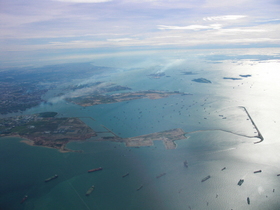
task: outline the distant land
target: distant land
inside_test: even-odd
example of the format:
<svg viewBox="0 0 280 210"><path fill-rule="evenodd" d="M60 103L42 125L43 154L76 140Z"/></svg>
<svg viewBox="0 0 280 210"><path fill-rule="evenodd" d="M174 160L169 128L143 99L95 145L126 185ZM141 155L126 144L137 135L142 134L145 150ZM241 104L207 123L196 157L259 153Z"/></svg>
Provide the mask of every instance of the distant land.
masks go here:
<svg viewBox="0 0 280 210"><path fill-rule="evenodd" d="M211 83L211 81L204 78L199 78L197 79L193 79L192 81L200 83Z"/></svg>
<svg viewBox="0 0 280 210"><path fill-rule="evenodd" d="M195 75L197 74L190 71L185 71L181 73L184 75Z"/></svg>
<svg viewBox="0 0 280 210"><path fill-rule="evenodd" d="M78 97L66 98L67 101L73 103L77 104L84 107L96 105L101 104L117 103L118 102L133 100L145 98L154 99L158 99L167 97L171 95L182 94L177 91L171 92L158 91L148 90L148 91L128 92L124 93L106 94L91 95L91 94L87 95L79 96Z"/></svg>
<svg viewBox="0 0 280 210"><path fill-rule="evenodd" d="M223 79L237 80L242 80L242 78L238 78L230 77L223 77Z"/></svg>

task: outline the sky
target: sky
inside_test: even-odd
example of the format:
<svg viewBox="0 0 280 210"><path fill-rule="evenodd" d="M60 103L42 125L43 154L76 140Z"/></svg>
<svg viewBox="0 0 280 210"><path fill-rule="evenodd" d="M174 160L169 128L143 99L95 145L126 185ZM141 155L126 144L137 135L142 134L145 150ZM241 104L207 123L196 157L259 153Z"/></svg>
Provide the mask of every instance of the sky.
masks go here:
<svg viewBox="0 0 280 210"><path fill-rule="evenodd" d="M0 0L0 67L27 65L33 65L40 62L49 64L61 61L77 61L82 58L91 59L99 56L116 54L126 52L134 53L152 50L187 49L222 49L245 48L280 48L280 0L238 0L232 1L210 0L8 0Z"/></svg>

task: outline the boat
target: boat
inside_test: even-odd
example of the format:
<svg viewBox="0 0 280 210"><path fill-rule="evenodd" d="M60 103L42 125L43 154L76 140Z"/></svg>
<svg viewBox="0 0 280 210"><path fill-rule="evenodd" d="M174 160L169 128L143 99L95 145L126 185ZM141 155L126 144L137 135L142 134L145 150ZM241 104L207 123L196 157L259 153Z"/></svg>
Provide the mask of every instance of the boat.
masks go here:
<svg viewBox="0 0 280 210"><path fill-rule="evenodd" d="M129 173L127 173L123 175L122 178L123 178L129 175Z"/></svg>
<svg viewBox="0 0 280 210"><path fill-rule="evenodd" d="M188 167L188 162L186 161L184 161L184 165L187 169Z"/></svg>
<svg viewBox="0 0 280 210"><path fill-rule="evenodd" d="M143 185L141 185L138 189L137 187L137 191L141 190L143 187Z"/></svg>
<svg viewBox="0 0 280 210"><path fill-rule="evenodd" d="M56 173L55 175L46 179L45 178L45 182L48 182L52 180L57 178L58 176Z"/></svg>
<svg viewBox="0 0 280 210"><path fill-rule="evenodd" d="M251 198L247 197L247 202L249 206L250 204L250 199Z"/></svg>
<svg viewBox="0 0 280 210"><path fill-rule="evenodd" d="M280 174L277 174L277 176L280 176Z"/></svg>
<svg viewBox="0 0 280 210"><path fill-rule="evenodd" d="M258 171L254 171L254 173L261 173L263 171L261 170L256 170Z"/></svg>
<svg viewBox="0 0 280 210"><path fill-rule="evenodd" d="M20 203L21 203L21 204L25 202L28 197L26 194L23 199L22 199Z"/></svg>
<svg viewBox="0 0 280 210"><path fill-rule="evenodd" d="M86 195L86 196L90 195L94 189L94 185L93 185L87 190Z"/></svg>
<svg viewBox="0 0 280 210"><path fill-rule="evenodd" d="M226 169L226 167L224 167L220 170L222 171Z"/></svg>
<svg viewBox="0 0 280 210"><path fill-rule="evenodd" d="M89 173L102 170L103 168L100 167L98 168L88 170L88 174Z"/></svg>
<svg viewBox="0 0 280 210"><path fill-rule="evenodd" d="M210 179L211 176L209 174L208 176L202 179L201 182L203 182L209 179Z"/></svg>
<svg viewBox="0 0 280 210"><path fill-rule="evenodd" d="M240 186L243 184L244 180L245 179L240 179L238 183L239 187Z"/></svg>
<svg viewBox="0 0 280 210"><path fill-rule="evenodd" d="M167 174L165 173L163 173L155 177L158 178L159 178Z"/></svg>

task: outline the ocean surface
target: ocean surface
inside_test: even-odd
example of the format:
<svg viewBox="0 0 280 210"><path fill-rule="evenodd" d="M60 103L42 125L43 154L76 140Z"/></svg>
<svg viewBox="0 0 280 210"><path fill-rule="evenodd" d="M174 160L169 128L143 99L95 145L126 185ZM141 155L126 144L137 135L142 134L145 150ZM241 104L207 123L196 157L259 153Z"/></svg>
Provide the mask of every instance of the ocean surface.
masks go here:
<svg viewBox="0 0 280 210"><path fill-rule="evenodd" d="M116 209L150 210L213 209L280 209L280 176L280 152L279 127L280 123L279 76L280 62L272 60L242 60L238 61L224 60L217 62L202 60L178 62L176 60L170 65L151 67L144 66L138 69L127 69L120 71L119 67L114 74L98 75L93 81L101 80L128 86L135 91L149 89L184 92L190 95L176 95L157 100L143 99L84 108L55 98L56 89L44 95L45 99L57 103L45 104L27 110L22 114L30 114L48 111L55 111L59 113L58 117L78 117L96 131L104 131L103 125L124 138L177 128L181 128L188 133L186 139L177 141L177 149L167 151L161 141L155 141L153 147L127 148L123 143L107 142L94 142L94 138L83 142L70 142L67 147L74 150L83 150L83 153L61 153L54 149L32 146L22 143L20 138L0 138L0 209L7 210L23 209L30 210L97 209L101 210ZM264 138L264 142L253 144L260 139L253 137L258 134L241 105L245 106ZM147 75L158 71L164 72L165 76L157 80ZM191 80L196 78L205 78L212 83L198 83ZM93 184L96 188L89 197L84 194ZM58 178L47 183L43 180L58 173ZM103 167L102 171L87 173L88 169ZM26 194L28 198L23 204L19 203ZM240 186L236 185L241 178L245 182ZM210 179L203 182L201 180L209 175ZM183 75L182 72L193 72L189 75ZM227 79L223 77L238 78L241 80ZM183 163L188 160L188 169ZM239 75L251 75L246 78ZM246 201L250 197L250 206ZM261 173L253 172L262 169ZM160 178L155 178L164 173ZM123 178L126 173L130 174Z"/></svg>

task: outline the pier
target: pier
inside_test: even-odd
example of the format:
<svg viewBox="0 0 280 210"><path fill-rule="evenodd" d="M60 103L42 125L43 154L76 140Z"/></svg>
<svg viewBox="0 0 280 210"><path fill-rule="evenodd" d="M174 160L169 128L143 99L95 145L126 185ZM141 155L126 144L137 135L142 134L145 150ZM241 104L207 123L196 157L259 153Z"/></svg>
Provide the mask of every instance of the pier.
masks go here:
<svg viewBox="0 0 280 210"><path fill-rule="evenodd" d="M259 135L255 136L261 140L257 142L255 142L255 144L258 143L262 142L264 139L262 135L254 122L250 115L245 107L241 106L240 107L244 109L251 122L255 128L258 134Z"/></svg>

